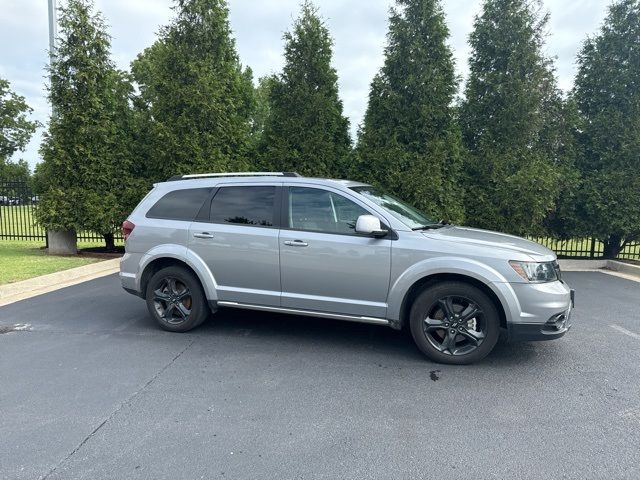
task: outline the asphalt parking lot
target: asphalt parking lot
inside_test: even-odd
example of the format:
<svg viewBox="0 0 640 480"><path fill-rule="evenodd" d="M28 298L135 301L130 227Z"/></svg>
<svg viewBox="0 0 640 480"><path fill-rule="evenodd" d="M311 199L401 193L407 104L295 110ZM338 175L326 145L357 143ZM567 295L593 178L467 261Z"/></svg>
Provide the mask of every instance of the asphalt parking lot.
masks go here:
<svg viewBox="0 0 640 480"><path fill-rule="evenodd" d="M160 332L147 315L144 302L122 291L115 274L0 308L0 325L29 324L26 330L0 335L0 477L4 479L316 479L393 479L444 478L467 479L640 479L640 284L601 273L565 273L578 295L573 329L564 339L546 343L502 344L481 364L464 367L438 365L423 359L407 335L384 327L253 312L223 311L198 330L185 335Z"/></svg>

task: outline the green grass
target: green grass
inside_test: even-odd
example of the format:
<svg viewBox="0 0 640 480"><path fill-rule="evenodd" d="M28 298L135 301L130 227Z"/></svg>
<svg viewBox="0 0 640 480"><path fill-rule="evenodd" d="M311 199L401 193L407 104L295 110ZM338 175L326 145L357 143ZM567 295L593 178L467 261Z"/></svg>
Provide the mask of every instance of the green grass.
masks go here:
<svg viewBox="0 0 640 480"><path fill-rule="evenodd" d="M48 256L40 246L38 242L31 242L4 240L0 240L0 285L27 279L92 263L99 261L99 259L76 256L67 257L63 256Z"/></svg>

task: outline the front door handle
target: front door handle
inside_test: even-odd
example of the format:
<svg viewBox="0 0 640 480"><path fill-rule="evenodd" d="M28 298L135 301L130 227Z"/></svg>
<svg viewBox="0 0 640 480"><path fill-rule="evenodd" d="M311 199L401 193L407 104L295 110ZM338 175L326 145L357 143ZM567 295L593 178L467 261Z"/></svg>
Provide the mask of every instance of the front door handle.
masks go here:
<svg viewBox="0 0 640 480"><path fill-rule="evenodd" d="M308 245L308 243L300 240L289 241L289 240L284 242L285 245L290 246L303 247L307 247Z"/></svg>
<svg viewBox="0 0 640 480"><path fill-rule="evenodd" d="M209 239L214 238L214 236L212 233L206 232L203 232L199 233L195 233L192 235L196 238L198 238Z"/></svg>

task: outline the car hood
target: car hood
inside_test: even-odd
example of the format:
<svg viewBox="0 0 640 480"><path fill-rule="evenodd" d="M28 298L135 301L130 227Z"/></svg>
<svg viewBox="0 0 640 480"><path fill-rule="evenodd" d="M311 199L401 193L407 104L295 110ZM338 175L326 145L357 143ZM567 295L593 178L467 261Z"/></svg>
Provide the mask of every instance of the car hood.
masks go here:
<svg viewBox="0 0 640 480"><path fill-rule="evenodd" d="M449 241L464 245L494 248L516 252L528 255L538 260L540 256L555 258L555 254L547 248L535 242L519 237L507 234L474 228L453 226L447 226L439 229L424 231L423 233L426 237L438 240Z"/></svg>

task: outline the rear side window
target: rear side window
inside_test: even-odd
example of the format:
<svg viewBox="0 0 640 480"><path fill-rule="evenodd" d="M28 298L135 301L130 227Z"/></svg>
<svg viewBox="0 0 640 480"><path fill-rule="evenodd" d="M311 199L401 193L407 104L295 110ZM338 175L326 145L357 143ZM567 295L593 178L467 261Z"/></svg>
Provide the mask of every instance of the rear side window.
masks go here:
<svg viewBox="0 0 640 480"><path fill-rule="evenodd" d="M200 188L196 189L187 189L177 190L170 192L165 195L147 212L146 217L151 218L179 220L191 221L195 218L203 204L211 192L212 188Z"/></svg>
<svg viewBox="0 0 640 480"><path fill-rule="evenodd" d="M274 226L275 204L275 186L240 186L238 187L221 187L212 200L210 214L210 221L214 223L222 223L269 227Z"/></svg>

